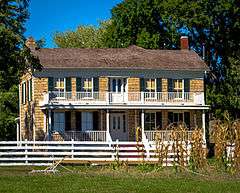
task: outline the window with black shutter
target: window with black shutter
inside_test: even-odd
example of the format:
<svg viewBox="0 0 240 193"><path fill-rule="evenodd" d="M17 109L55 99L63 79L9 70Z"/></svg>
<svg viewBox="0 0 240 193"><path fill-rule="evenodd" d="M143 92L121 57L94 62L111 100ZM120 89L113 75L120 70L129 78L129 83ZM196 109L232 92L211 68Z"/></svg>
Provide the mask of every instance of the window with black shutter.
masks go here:
<svg viewBox="0 0 240 193"><path fill-rule="evenodd" d="M72 78L68 77L66 79L66 92L71 92L72 90L72 84L71 79Z"/></svg>
<svg viewBox="0 0 240 193"><path fill-rule="evenodd" d="M82 130L81 119L81 112L76 112L76 129L77 131L81 131Z"/></svg>
<svg viewBox="0 0 240 193"><path fill-rule="evenodd" d="M157 129L161 129L162 127L162 112L156 112L156 127Z"/></svg>
<svg viewBox="0 0 240 193"><path fill-rule="evenodd" d="M99 123L99 117L98 113L99 115L98 111L94 111L96 112L93 112L93 130L99 130L99 128L98 125L99 127L98 121Z"/></svg>
<svg viewBox="0 0 240 193"><path fill-rule="evenodd" d="M54 78L53 77L49 77L48 80L48 91L53 91L54 89Z"/></svg>
<svg viewBox="0 0 240 193"><path fill-rule="evenodd" d="M82 86L83 88L82 84L81 79L82 78L78 77L76 79L76 92L80 92L84 90L83 89Z"/></svg>
<svg viewBox="0 0 240 193"><path fill-rule="evenodd" d="M184 112L184 121L187 127L190 129L190 112Z"/></svg>
<svg viewBox="0 0 240 193"><path fill-rule="evenodd" d="M70 131L71 129L71 112L70 111L66 111L65 114L65 129L66 131Z"/></svg>

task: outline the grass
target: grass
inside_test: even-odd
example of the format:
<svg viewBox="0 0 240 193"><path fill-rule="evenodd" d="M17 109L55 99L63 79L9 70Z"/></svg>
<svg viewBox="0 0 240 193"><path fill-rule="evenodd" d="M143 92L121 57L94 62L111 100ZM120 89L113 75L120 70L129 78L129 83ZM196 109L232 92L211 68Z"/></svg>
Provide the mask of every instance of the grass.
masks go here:
<svg viewBox="0 0 240 193"><path fill-rule="evenodd" d="M73 170L73 173L67 171L62 169L56 174L42 174L38 173L32 174L28 173L34 168L30 167L0 167L0 193L71 193L78 193L82 192L93 193L122 193L126 192L135 193L175 193L173 192L182 193L236 193L240 192L240 178L236 176L232 176L225 173L212 174L212 172L208 172L206 175L202 176L185 172L177 173L171 168L161 169L147 166L123 167L114 171L111 166L105 167L101 166L76 166L74 167L68 166L69 169Z"/></svg>

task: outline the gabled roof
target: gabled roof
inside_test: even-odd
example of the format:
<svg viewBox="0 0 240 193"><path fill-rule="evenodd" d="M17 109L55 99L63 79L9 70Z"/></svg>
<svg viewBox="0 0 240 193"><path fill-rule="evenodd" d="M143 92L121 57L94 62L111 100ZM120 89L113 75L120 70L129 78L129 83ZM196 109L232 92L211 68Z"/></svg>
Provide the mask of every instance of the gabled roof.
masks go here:
<svg viewBox="0 0 240 193"><path fill-rule="evenodd" d="M39 49L32 52L39 57L41 63L45 69L72 68L91 68L114 69L138 69L142 70L146 69L167 70L177 70L200 71L208 71L208 68L201 58L194 51L188 50L160 50L146 49L139 47L135 46L131 46L127 48L67 48Z"/></svg>

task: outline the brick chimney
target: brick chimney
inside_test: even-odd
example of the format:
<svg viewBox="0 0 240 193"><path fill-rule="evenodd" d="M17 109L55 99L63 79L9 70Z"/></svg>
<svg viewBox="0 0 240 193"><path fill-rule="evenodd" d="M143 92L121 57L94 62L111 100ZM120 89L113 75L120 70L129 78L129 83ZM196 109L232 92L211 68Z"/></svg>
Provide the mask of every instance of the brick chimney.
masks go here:
<svg viewBox="0 0 240 193"><path fill-rule="evenodd" d="M33 37L29 37L26 41L25 44L30 50L36 50L37 46L37 45Z"/></svg>
<svg viewBox="0 0 240 193"><path fill-rule="evenodd" d="M189 49L189 45L188 36L181 36L180 41L182 51L183 50Z"/></svg>

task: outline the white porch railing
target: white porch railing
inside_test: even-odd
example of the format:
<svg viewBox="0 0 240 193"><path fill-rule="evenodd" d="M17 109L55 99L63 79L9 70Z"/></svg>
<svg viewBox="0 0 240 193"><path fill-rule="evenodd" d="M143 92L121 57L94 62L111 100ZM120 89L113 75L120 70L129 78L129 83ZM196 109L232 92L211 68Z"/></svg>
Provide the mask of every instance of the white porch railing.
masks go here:
<svg viewBox="0 0 240 193"><path fill-rule="evenodd" d="M147 139L150 141L155 141L156 139L157 138L162 140L160 141L171 141L172 137L171 136L173 131L171 130L153 130L151 131L144 131L145 134ZM187 131L186 133L185 140L190 141L191 141L192 137L192 135L193 131Z"/></svg>
<svg viewBox="0 0 240 193"><path fill-rule="evenodd" d="M79 141L91 141L95 142L100 141L106 141L106 131L65 131L64 134L64 140L68 141L74 139L72 140Z"/></svg>
<svg viewBox="0 0 240 193"><path fill-rule="evenodd" d="M47 104L50 102L62 102L67 101L66 102L70 101L74 103L75 102L80 102L90 104L90 103L97 104L110 104L114 103L135 104L145 104L158 105L164 103L176 104L179 103L204 104L204 92L183 92L185 93L179 92L180 93L174 92L125 92L121 93L107 92L56 92L54 91L44 94L44 101L41 102L41 105Z"/></svg>

